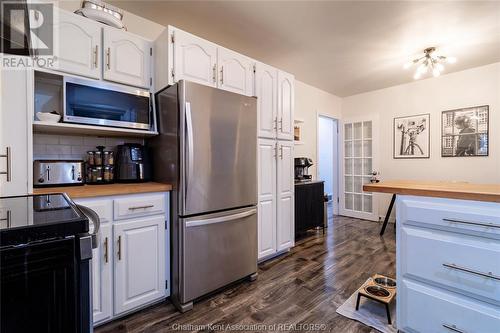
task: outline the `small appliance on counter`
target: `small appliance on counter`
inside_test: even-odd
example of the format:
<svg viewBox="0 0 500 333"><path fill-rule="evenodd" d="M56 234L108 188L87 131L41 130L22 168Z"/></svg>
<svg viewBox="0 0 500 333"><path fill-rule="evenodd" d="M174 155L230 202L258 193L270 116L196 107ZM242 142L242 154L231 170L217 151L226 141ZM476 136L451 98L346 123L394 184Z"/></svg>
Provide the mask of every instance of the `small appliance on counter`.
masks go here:
<svg viewBox="0 0 500 333"><path fill-rule="evenodd" d="M33 167L33 183L34 187L70 185L84 185L84 180L83 168L84 162L81 160L35 160Z"/></svg>
<svg viewBox="0 0 500 333"><path fill-rule="evenodd" d="M298 182L304 182L311 181L312 179L312 175L309 175L309 170L308 172L309 167L313 165L312 159L304 157L299 157L294 159L295 171L295 181Z"/></svg>
<svg viewBox="0 0 500 333"><path fill-rule="evenodd" d="M116 180L118 182L145 182L151 180L151 165L149 155L146 148L142 144L126 143L123 145L119 145L117 148Z"/></svg>
<svg viewBox="0 0 500 333"><path fill-rule="evenodd" d="M87 177L86 182L89 184L108 184L114 181L114 151L105 151L103 146L97 146L97 151L87 151Z"/></svg>

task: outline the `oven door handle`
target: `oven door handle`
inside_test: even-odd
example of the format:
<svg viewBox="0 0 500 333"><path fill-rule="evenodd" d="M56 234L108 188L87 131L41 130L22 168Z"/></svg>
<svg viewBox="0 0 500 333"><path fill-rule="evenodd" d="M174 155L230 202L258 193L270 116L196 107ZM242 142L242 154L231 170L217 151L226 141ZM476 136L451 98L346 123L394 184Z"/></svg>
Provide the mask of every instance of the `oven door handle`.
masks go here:
<svg viewBox="0 0 500 333"><path fill-rule="evenodd" d="M76 204L78 205L76 205L85 216L93 223L94 227L94 232L88 234L91 236L92 240L92 248L96 249L99 245L99 238L100 223L100 219L97 213L93 210L85 206Z"/></svg>

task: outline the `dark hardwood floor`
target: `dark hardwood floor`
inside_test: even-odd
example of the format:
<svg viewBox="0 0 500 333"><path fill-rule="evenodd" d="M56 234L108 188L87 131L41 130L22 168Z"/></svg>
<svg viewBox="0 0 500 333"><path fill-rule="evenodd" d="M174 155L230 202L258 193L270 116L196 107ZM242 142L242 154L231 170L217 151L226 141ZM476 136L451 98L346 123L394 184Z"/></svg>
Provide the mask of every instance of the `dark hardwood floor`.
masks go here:
<svg viewBox="0 0 500 333"><path fill-rule="evenodd" d="M379 237L380 224L346 217L335 216L329 219L329 226L324 236L321 231L313 232L307 237L296 242L296 246L288 253L259 265L259 276L255 282L244 282L230 287L224 291L196 303L193 310L184 314L177 312L169 301L149 308L96 329L95 333L124 332L171 332L179 330L179 325L197 325L220 324L225 327L229 325L266 324L325 324L324 329L301 330L312 332L320 331L345 333L350 332L376 332L367 326L336 314L336 310L371 274L378 273L395 276L395 237L390 227L383 238ZM220 326L210 327L185 326L183 331L204 332L221 331ZM267 332L269 326L262 326L250 332ZM276 327L276 331L288 331Z"/></svg>

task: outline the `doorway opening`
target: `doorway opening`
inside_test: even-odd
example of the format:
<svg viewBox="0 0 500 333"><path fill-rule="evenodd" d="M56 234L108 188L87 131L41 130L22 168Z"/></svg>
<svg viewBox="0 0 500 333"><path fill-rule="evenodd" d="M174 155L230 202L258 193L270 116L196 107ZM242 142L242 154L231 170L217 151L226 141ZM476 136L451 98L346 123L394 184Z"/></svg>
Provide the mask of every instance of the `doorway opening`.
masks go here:
<svg viewBox="0 0 500 333"><path fill-rule="evenodd" d="M338 137L338 127L339 123L337 119L331 117L326 115L318 115L318 144L317 148L318 152L317 171L317 179L324 181L324 191L328 198L328 217L339 214L339 151L338 146L339 142Z"/></svg>

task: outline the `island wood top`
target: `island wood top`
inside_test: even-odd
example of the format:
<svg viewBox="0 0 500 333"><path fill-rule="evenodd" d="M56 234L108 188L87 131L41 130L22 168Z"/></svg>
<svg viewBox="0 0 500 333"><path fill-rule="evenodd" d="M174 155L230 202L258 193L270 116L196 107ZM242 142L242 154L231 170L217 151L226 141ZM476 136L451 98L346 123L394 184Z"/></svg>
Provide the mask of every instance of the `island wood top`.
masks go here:
<svg viewBox="0 0 500 333"><path fill-rule="evenodd" d="M390 181L384 181L379 183L367 184L363 186L363 190L367 192L376 192L396 194L446 198L468 200L495 202L500 202L500 184L477 184L462 182L436 181L424 181L402 180L392 180Z"/></svg>
<svg viewBox="0 0 500 333"><path fill-rule="evenodd" d="M121 183L97 185L69 186L38 188L33 189L33 194L66 193L71 199L82 198L96 197L103 196L122 195L142 193L160 192L164 192L172 190L172 186L170 184L166 184L153 182L147 182L145 183Z"/></svg>

